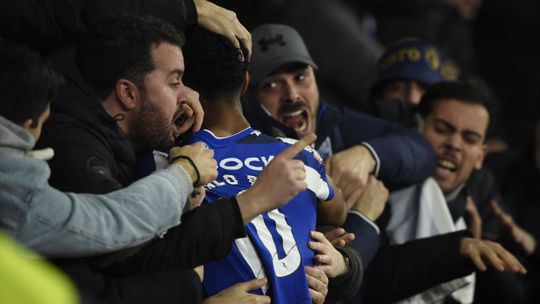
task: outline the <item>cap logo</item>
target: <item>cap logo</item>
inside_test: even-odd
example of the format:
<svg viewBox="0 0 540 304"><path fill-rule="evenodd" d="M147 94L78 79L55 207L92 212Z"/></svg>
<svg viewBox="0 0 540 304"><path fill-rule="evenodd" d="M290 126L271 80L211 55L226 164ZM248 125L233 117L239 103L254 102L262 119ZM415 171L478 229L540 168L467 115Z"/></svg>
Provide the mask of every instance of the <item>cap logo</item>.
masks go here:
<svg viewBox="0 0 540 304"><path fill-rule="evenodd" d="M432 70L439 70L441 64L439 54L437 50L433 48L428 48L425 53L425 57L426 61Z"/></svg>
<svg viewBox="0 0 540 304"><path fill-rule="evenodd" d="M287 44L286 43L283 38L284 38L283 35L279 34L276 34L275 38L267 39L262 38L258 43L260 46L260 48L261 52L265 52L268 51L269 46L273 44L278 44L278 46L284 46Z"/></svg>
<svg viewBox="0 0 540 304"><path fill-rule="evenodd" d="M440 68L441 63L438 51L434 48L428 48L423 51L420 49L414 48L404 48L396 51L390 54L384 59L379 63L379 70L383 71L397 64L400 64L404 62L416 63L423 59L427 65L431 70L436 71Z"/></svg>

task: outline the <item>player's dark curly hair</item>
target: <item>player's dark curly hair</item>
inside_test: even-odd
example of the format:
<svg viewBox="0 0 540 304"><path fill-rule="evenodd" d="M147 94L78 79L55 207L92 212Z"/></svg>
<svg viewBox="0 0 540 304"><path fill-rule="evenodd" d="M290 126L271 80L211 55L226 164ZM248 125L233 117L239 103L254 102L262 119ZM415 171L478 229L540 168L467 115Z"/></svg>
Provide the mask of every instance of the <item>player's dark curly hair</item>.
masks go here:
<svg viewBox="0 0 540 304"><path fill-rule="evenodd" d="M202 99L210 101L217 97L230 95L236 93L242 85L244 73L247 67L247 60L241 61L241 54L247 54L246 48L242 47L242 53L228 39L223 36L212 33L199 27L195 27L186 33L186 43L183 50L185 59L185 69L184 81L186 85L198 91Z"/></svg>

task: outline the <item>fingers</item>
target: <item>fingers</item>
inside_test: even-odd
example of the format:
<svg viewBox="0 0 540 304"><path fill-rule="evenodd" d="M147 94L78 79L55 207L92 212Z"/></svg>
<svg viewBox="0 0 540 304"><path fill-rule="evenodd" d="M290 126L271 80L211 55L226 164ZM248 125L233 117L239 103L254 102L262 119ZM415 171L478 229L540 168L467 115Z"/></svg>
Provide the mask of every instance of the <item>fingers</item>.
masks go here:
<svg viewBox="0 0 540 304"><path fill-rule="evenodd" d="M520 263L516 257L505 249L499 243L489 242L502 264L502 268L507 271L519 272L523 274L527 272L524 266Z"/></svg>
<svg viewBox="0 0 540 304"><path fill-rule="evenodd" d="M235 47L240 48L240 41L245 46L248 52L247 56L248 60L251 56L252 44L252 38L249 32L239 21L235 12L221 7L209 1L195 0L194 2L197 12L199 25L204 28L215 33L222 35L232 42Z"/></svg>
<svg viewBox="0 0 540 304"><path fill-rule="evenodd" d="M343 247L349 242L355 239L355 235L352 233L348 233L342 228L337 228L332 230L325 233L324 234L325 238L335 247Z"/></svg>
<svg viewBox="0 0 540 304"><path fill-rule="evenodd" d="M350 179L351 182L346 186L343 193L348 205L352 206L353 203L357 201L362 194L366 187L366 185L365 181L361 181L360 179L356 179L354 180Z"/></svg>
<svg viewBox="0 0 540 304"><path fill-rule="evenodd" d="M170 150L169 160L171 160L181 155L188 157L192 160L193 164L184 158L175 159L175 163L180 165L185 169L195 182L197 178L196 170L198 173L199 181L195 186L205 185L213 180L217 177L217 162L213 157L214 153L212 149L207 149L205 145L201 142L198 142L193 144L180 147L175 147Z"/></svg>
<svg viewBox="0 0 540 304"><path fill-rule="evenodd" d="M325 298L328 291L327 287L328 283L328 279L323 271L312 267L306 266L305 268L307 276L309 291L313 303L324 303Z"/></svg>
<svg viewBox="0 0 540 304"><path fill-rule="evenodd" d="M469 238L464 238L462 241L462 253L470 258L477 268L482 271L488 270L486 264L489 264L501 272L506 271L518 272L524 274L527 272L525 268L513 255L497 243L488 241Z"/></svg>
<svg viewBox="0 0 540 304"><path fill-rule="evenodd" d="M331 177L335 184L339 186L341 184L342 176L342 172L336 164L335 165L336 160L335 156L331 156L327 161L328 166L331 170L327 170L327 174Z"/></svg>
<svg viewBox="0 0 540 304"><path fill-rule="evenodd" d="M268 296L264 295L249 295L247 299L247 303L264 304L270 304L271 302L271 298Z"/></svg>
<svg viewBox="0 0 540 304"><path fill-rule="evenodd" d="M266 283L267 285L267 279L265 278L260 278L262 279L257 279L249 281L236 284L236 285L244 291L247 292L262 288Z"/></svg>
<svg viewBox="0 0 540 304"><path fill-rule="evenodd" d="M201 104L199 98L199 93L191 88L186 86L187 94L187 99L183 105L184 107L188 107L192 113L190 117L193 122L193 131L195 132L200 130L203 122L204 116L204 112Z"/></svg>
<svg viewBox="0 0 540 304"><path fill-rule="evenodd" d="M496 214L502 213L502 209L500 207L498 203L495 199L492 199L491 202L491 206L493 210Z"/></svg>
<svg viewBox="0 0 540 304"><path fill-rule="evenodd" d="M178 127L178 133L179 135L183 134L193 127L196 122L195 119L196 118L192 116L190 117L185 117L182 122Z"/></svg>
<svg viewBox="0 0 540 304"><path fill-rule="evenodd" d="M328 278L324 272L320 270L315 268L316 267L305 266L306 273L308 278L310 278L310 277L317 280L317 281L321 282L326 285L328 284Z"/></svg>
<svg viewBox="0 0 540 304"><path fill-rule="evenodd" d="M345 234L346 234L346 230L340 227L326 232L324 234L326 238L327 239L331 242L336 239L337 239Z"/></svg>
<svg viewBox="0 0 540 304"><path fill-rule="evenodd" d="M477 239L481 239L482 231L482 219L472 198L469 194L466 199L466 205L465 209L467 216L468 214L467 223L472 233Z"/></svg>
<svg viewBox="0 0 540 304"><path fill-rule="evenodd" d="M479 254L478 253L474 253L469 256L470 258L477 268L483 272L485 272L487 269L486 265L483 262Z"/></svg>
<svg viewBox="0 0 540 304"><path fill-rule="evenodd" d="M352 233L347 233L339 238L332 241L331 244L335 247L342 247L346 246L346 244L354 240L355 239L355 235Z"/></svg>
<svg viewBox="0 0 540 304"><path fill-rule="evenodd" d="M317 242L309 241L308 243L308 247L315 251L319 253L314 257L315 261L319 264L329 264L333 261L330 256L331 252L333 249L332 245L326 238L322 233L315 231L310 231L310 236Z"/></svg>
<svg viewBox="0 0 540 304"><path fill-rule="evenodd" d="M328 246L332 245L330 243L323 233L316 231L310 231L310 235L313 239L326 245Z"/></svg>
<svg viewBox="0 0 540 304"><path fill-rule="evenodd" d="M491 205L494 212L499 221L508 228L511 229L513 225L513 218L503 210L495 199L494 199L492 200L491 201Z"/></svg>
<svg viewBox="0 0 540 304"><path fill-rule="evenodd" d="M320 304L324 303L325 295L318 291L310 288L309 290L309 294L311 298L313 304Z"/></svg>
<svg viewBox="0 0 540 304"><path fill-rule="evenodd" d="M292 159L305 148L309 145L311 145L316 139L316 135L314 134L309 134L304 137L296 142L295 144L289 147L280 153L278 156L279 157L286 159Z"/></svg>

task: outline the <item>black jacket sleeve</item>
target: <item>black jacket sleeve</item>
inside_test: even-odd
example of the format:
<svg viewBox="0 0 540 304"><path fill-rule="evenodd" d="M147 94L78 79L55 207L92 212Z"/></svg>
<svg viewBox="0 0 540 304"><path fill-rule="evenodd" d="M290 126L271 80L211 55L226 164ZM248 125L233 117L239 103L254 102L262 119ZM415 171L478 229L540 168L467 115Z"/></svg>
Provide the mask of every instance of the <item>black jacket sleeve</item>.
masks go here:
<svg viewBox="0 0 540 304"><path fill-rule="evenodd" d="M328 105L326 119L334 120L337 111L341 111L341 121L339 128L346 149L364 142L370 145L378 156L379 166L378 178L384 182L386 186L392 189L422 181L433 174L436 164L436 158L433 149L421 134L417 130L405 127L399 124L383 120L378 118L344 109L337 109Z"/></svg>
<svg viewBox="0 0 540 304"><path fill-rule="evenodd" d="M474 264L460 254L460 242L463 237L469 236L469 232L463 230L427 238L414 240L400 245L385 245L380 248L366 271L364 283L362 290L364 303L381 303L392 302L409 297L442 283L468 275L474 271Z"/></svg>
<svg viewBox="0 0 540 304"><path fill-rule="evenodd" d="M27 45L36 50L44 52L49 52L64 46L76 43L85 36L87 31L97 28L104 19L122 13L149 14L167 21L183 31L186 27L197 23L197 14L193 0L117 0L113 1L107 0L2 0L0 4L0 36Z"/></svg>
<svg viewBox="0 0 540 304"><path fill-rule="evenodd" d="M125 275L178 268L192 268L217 259L223 258L230 252L234 240L245 236L245 229L236 198L227 200L223 199L210 204L204 204L184 214L182 218L182 224L168 231L162 239L156 239L132 256L122 261L113 264L107 268L107 272L116 275Z"/></svg>
<svg viewBox="0 0 540 304"><path fill-rule="evenodd" d="M346 273L329 280L327 300L330 302L349 299L358 293L362 284L364 269L362 264L362 260L358 251L353 246L348 245L342 248L337 248L340 253L349 260L349 271Z"/></svg>

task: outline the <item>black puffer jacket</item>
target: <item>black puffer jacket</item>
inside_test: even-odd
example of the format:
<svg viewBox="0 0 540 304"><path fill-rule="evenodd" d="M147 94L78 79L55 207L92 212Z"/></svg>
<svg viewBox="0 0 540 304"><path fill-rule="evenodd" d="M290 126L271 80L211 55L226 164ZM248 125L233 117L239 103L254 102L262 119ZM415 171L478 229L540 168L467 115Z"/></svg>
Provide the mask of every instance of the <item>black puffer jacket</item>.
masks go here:
<svg viewBox="0 0 540 304"><path fill-rule="evenodd" d="M225 256L230 252L234 239L246 236L244 224L236 199L230 199L214 204L204 205L182 215L182 224L169 230L164 238L153 240L144 246L89 259L65 259L53 261L69 274L82 291L83 296L89 296L105 303L198 303L201 296L201 286L199 278L191 268ZM136 179L135 168L136 160L135 151L114 118L108 115L92 92L80 77L74 61L75 47L59 51L52 56L67 78L68 85L53 103L51 118L44 127L39 146L54 148L56 155L50 163L52 175L51 185L65 191L89 193L107 193L125 187Z"/></svg>

